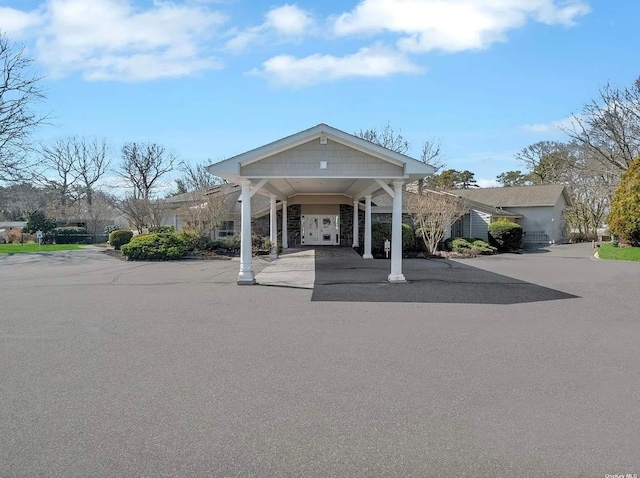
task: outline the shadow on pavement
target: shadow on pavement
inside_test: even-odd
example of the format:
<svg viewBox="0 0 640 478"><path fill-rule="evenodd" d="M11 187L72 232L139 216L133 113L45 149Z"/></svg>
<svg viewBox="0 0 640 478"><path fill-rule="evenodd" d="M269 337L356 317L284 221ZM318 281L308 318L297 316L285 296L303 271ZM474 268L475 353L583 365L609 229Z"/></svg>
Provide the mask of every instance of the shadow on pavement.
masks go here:
<svg viewBox="0 0 640 478"><path fill-rule="evenodd" d="M404 276L407 280L407 284L392 284L387 282L390 264L388 260L336 259L316 257L315 284L311 301L380 302L457 303L480 304L512 304L577 298L577 296L487 271L449 260L431 259L407 259L403 261Z"/></svg>

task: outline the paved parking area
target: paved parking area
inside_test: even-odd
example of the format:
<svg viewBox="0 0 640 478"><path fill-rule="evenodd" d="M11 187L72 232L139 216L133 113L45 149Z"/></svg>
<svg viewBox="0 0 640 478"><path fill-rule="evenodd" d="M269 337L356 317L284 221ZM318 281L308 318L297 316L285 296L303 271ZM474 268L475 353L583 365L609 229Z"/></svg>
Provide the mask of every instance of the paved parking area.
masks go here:
<svg viewBox="0 0 640 478"><path fill-rule="evenodd" d="M475 259L456 263L565 294L572 298L500 304L493 303L313 301L311 290L236 286L237 261L195 261L172 263L126 263L91 251L33 256L0 257L0 476L385 476L602 476L606 474L639 473L640 409L640 293L640 264L593 260L587 247L559 246L549 252ZM423 283L427 295L432 282Z"/></svg>

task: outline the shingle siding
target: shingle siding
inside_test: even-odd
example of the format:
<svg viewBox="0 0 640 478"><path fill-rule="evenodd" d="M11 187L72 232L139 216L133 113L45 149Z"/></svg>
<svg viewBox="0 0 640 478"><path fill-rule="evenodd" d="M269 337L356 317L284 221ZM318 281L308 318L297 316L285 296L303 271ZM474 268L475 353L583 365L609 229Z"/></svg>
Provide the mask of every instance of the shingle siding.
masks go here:
<svg viewBox="0 0 640 478"><path fill-rule="evenodd" d="M289 177L301 176L358 177L403 177L403 168L401 167L330 140L323 146L317 139L304 144L242 167L241 175L245 176L262 177L284 176ZM327 169L320 169L320 161L327 161Z"/></svg>

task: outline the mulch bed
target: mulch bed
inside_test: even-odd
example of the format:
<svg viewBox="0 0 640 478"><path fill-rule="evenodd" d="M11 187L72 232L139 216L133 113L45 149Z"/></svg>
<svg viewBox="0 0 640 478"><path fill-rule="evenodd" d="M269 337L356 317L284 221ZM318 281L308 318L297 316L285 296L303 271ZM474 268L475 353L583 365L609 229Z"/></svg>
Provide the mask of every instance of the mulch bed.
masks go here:
<svg viewBox="0 0 640 478"><path fill-rule="evenodd" d="M236 256L223 255L219 255L212 252L208 252L190 252L183 258L180 260L230 260ZM123 261L127 261L128 260L121 252L114 249L104 249L103 253L110 256ZM157 262L163 262L162 260Z"/></svg>

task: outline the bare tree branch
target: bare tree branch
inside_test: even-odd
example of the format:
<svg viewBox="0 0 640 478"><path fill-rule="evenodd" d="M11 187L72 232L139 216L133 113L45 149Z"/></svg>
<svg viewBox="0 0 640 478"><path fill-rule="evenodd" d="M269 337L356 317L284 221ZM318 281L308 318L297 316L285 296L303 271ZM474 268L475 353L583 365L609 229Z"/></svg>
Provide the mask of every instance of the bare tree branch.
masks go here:
<svg viewBox="0 0 640 478"><path fill-rule="evenodd" d="M24 46L19 46L10 43L6 36L0 32L0 66L2 70L0 74L0 181L8 181L23 180L29 172L28 154L31 150L31 133L35 128L46 120L45 116L33 111L31 106L45 98L39 84L42 78L34 74L31 69L33 60L24 56Z"/></svg>
<svg viewBox="0 0 640 478"><path fill-rule="evenodd" d="M177 161L176 157L172 154L167 152L164 147L154 143L141 144L133 142L125 144L122 149L122 162L119 166L117 173L123 178L129 182L133 189L133 197L141 199L149 199L153 196L154 190L158 186L160 178L165 174L175 169L175 165Z"/></svg>

